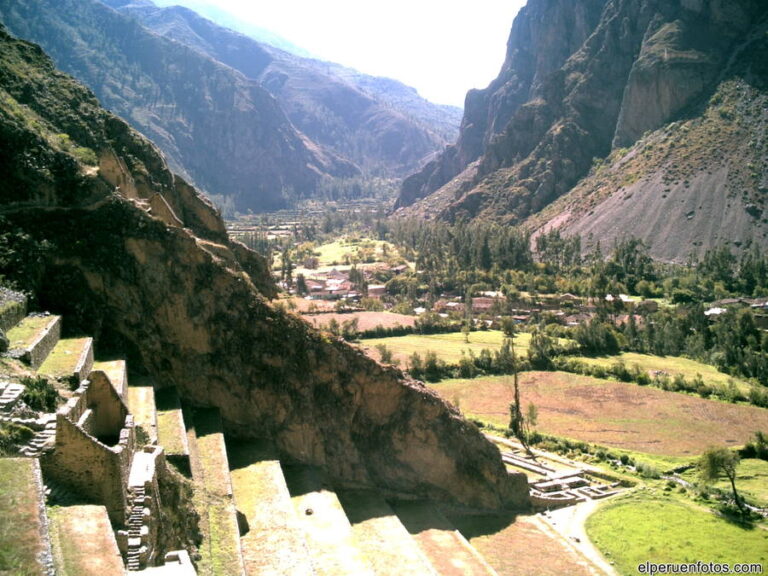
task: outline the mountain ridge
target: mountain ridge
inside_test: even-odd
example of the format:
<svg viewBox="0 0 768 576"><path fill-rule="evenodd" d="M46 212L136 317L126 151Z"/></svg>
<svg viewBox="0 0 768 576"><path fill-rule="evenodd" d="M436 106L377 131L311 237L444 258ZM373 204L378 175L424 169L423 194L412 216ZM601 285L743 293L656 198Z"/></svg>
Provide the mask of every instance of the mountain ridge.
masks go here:
<svg viewBox="0 0 768 576"><path fill-rule="evenodd" d="M765 41L760 33L768 10L764 4L747 0L732 3L698 0L671 2L620 0L609 2L531 0L515 21L509 43L507 61L498 81L489 88L499 100L533 74L514 49L530 26L538 26L538 34L545 38L557 33L563 19L595 23L592 30L585 24L582 43L560 66L553 55L549 61L554 62L524 103L507 111L509 120L500 112L491 116L505 126L481 129L484 143L461 147L472 140L470 107L465 114L458 148L449 151L426 169L405 180L397 206L399 214L418 214L450 220L480 218L515 224L525 223L532 229L546 220L541 211L546 209L553 227L558 222L555 208L547 208L574 189L590 172L596 162L625 147L634 145L642 136L708 110L705 104L723 83L736 76L762 75L755 61L740 49L744 39L754 35L758 47ZM743 234L731 228L695 236L693 250L680 245L684 236L669 236L670 247L661 247L664 241L638 225L626 229L654 246L655 254L677 260L684 259L683 251L700 253L719 243L729 243L738 251L748 236L765 246L761 220L747 221L738 217L735 221L754 228L755 234ZM697 191L713 202L728 195L725 181L710 187L703 179ZM759 183L765 176L747 180L746 206L765 196ZM608 223L569 228L596 236L607 230ZM642 221L643 203L635 203L624 221ZM766 164L759 154L748 159L727 154L736 164ZM632 174L639 180L663 170L663 165L645 166L646 172ZM711 148L720 145L714 133L708 136ZM561 17L541 18L550 11L561 12ZM568 17L581 12L592 19ZM747 62L739 68L732 65L737 61ZM474 153L459 156L466 148ZM609 192L619 194L620 185Z"/></svg>
<svg viewBox="0 0 768 576"><path fill-rule="evenodd" d="M432 104L421 98L415 90L395 80L369 76L340 65L289 53L281 49L260 43L245 35L219 25L182 6L163 8L145 2L141 5L127 4L122 0L105 0L106 4L136 18L145 26L156 33L183 43L239 71L249 78L257 81L276 98L294 125L312 140L356 164L366 173L392 177L400 177L420 167L426 159L456 138L460 111L452 107Z"/></svg>

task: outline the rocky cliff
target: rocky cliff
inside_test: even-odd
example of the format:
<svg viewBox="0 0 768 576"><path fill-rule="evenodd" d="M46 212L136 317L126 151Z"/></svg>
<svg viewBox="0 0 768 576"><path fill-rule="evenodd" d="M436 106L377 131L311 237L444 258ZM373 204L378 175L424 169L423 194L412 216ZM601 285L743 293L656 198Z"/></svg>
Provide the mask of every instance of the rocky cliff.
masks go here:
<svg viewBox="0 0 768 576"><path fill-rule="evenodd" d="M523 222L563 196L591 171L596 161L633 144L646 133L669 128L673 122L706 117L707 103L727 82L744 82L758 91L748 99L759 98L764 71L750 55L763 40L768 4L754 0L677 0L673 2L653 0L573 1L531 0L515 19L501 76L484 91L469 94L459 143L434 163L404 183L398 205L403 213L433 214L447 219L480 217L515 223ZM723 178L722 185L713 183L699 163L687 186L703 199L699 204L714 203L729 196ZM763 239L762 232L723 229L717 234L711 231L695 235L698 249L726 241L745 243L743 236ZM708 145L748 172L755 161L765 163L763 154L733 155L721 143L716 132L708 132ZM755 178L746 180L745 201L737 201L742 212L765 192L757 169ZM658 156L656 164L647 163L631 177L640 181L667 169L670 158ZM670 249L658 249L657 254L680 256L682 237L661 236L656 228L656 247L669 240ZM641 222L645 204L639 200L620 209L626 221ZM748 122L758 127L748 133L757 139L752 152L760 148L760 135L765 118L764 110ZM607 228L585 225L571 230L599 235ZM671 130L681 144L687 140L684 132ZM743 118L739 106L732 111L736 119ZM549 219L559 216L554 209L548 210ZM757 220L737 220L750 226ZM618 192L619 186L602 194ZM536 217L530 226L542 222ZM642 232L636 225L631 232Z"/></svg>
<svg viewBox="0 0 768 576"><path fill-rule="evenodd" d="M3 178L0 274L35 294L41 307L67 315L69 330L97 334L99 349L118 346L132 354L162 386L176 386L186 403L219 407L229 435L272 438L285 459L324 466L338 484L375 485L389 492L423 496L484 508L525 507L529 503L525 476L507 474L497 449L436 394L396 370L380 366L355 349L314 330L303 321L268 302L273 290L260 258L227 239L220 220L189 186L170 174L157 150L120 120L99 107L92 93L57 71L38 47L12 38L0 29L0 168Z"/></svg>
<svg viewBox="0 0 768 576"><path fill-rule="evenodd" d="M129 0L107 0L107 4L138 19L144 26L161 35L179 41L239 71L249 78L256 80L276 98L293 124L314 142L333 151L357 165L367 174L401 177L420 168L424 161L456 139L461 112L458 108L432 104L419 97L415 90L393 80L368 76L334 64L297 56L257 41L216 24L183 7L159 8L148 2L136 3Z"/></svg>
<svg viewBox="0 0 768 576"><path fill-rule="evenodd" d="M107 107L123 117L160 147L174 170L209 194L231 196L240 211L284 208L301 195L312 195L322 176L347 177L359 174L357 167L308 142L292 125L274 98L256 82L193 49L153 34L133 19L120 14L96 0L59 0L53 1L10 0L0 3L0 19L15 35L40 43L62 69L78 78L92 89Z"/></svg>

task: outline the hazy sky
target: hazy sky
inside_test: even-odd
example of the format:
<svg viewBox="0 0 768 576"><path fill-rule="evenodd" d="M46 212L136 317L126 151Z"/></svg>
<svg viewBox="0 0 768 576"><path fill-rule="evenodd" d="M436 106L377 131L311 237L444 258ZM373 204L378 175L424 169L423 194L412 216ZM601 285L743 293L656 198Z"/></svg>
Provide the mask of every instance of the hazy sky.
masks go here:
<svg viewBox="0 0 768 576"><path fill-rule="evenodd" d="M214 5L235 15L242 20L274 32L317 57L347 66L369 74L395 78L417 89L422 96L435 102L463 106L465 93L472 88L483 88L496 77L504 60L507 40L513 19L526 0L475 0L468 2L437 0L389 0L385 2L364 0L156 0L159 5L180 4L193 8L201 3Z"/></svg>

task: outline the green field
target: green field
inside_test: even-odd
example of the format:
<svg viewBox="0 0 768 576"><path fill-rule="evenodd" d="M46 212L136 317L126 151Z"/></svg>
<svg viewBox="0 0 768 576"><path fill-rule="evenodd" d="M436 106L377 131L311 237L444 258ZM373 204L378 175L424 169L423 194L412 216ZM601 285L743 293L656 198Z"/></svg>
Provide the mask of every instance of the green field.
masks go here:
<svg viewBox="0 0 768 576"><path fill-rule="evenodd" d="M738 464L736 483L739 494L746 498L750 503L762 507L768 507L768 462L757 459L744 459ZM693 483L699 482L697 469L692 469L681 475L686 480ZM726 493L731 493L730 483L726 480L722 480L714 484L714 487L719 489Z"/></svg>
<svg viewBox="0 0 768 576"><path fill-rule="evenodd" d="M760 563L764 566L768 565L768 531L761 528L746 529L718 517L710 510L666 494L662 495L649 492L641 494L632 493L606 503L586 521L586 530L591 540L609 561L613 562L620 575L638 575L638 565L647 561L657 563L717 562L722 563Z"/></svg>
<svg viewBox="0 0 768 576"><path fill-rule="evenodd" d="M727 386L729 381L733 381L739 390L743 393L748 393L750 386L745 382L732 377L719 371L715 367L688 358L667 356L666 357L628 352L613 356L593 357L574 357L574 359L579 360L587 364L608 367L618 362L623 362L629 369L635 365L645 372L658 371L666 372L671 378L680 373L687 380L693 380L699 373L706 384Z"/></svg>
<svg viewBox="0 0 768 576"><path fill-rule="evenodd" d="M376 355L375 347L379 344L385 345L393 354L393 358L400 361L401 366L406 366L408 357L417 352L423 357L429 351L436 353L439 358L449 364L457 364L462 357L462 353L467 354L471 351L477 356L484 349L498 350L502 345L504 336L503 332L496 330L471 332L468 336L468 343L465 339L465 334L460 332L428 335L420 335L416 334L396 337L369 339L362 340L362 345ZM530 341L530 333L519 333L514 338L515 350L518 355L526 356Z"/></svg>

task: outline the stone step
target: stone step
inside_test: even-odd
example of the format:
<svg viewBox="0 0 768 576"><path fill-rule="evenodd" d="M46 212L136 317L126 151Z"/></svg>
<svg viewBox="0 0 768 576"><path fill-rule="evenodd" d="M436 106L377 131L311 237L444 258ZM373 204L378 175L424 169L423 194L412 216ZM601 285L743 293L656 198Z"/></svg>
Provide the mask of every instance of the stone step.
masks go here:
<svg viewBox="0 0 768 576"><path fill-rule="evenodd" d="M87 378L91 371L93 363L93 339L89 337L73 338L61 339L56 345L38 370L40 374L59 380L72 380L78 383Z"/></svg>
<svg viewBox="0 0 768 576"><path fill-rule="evenodd" d="M155 405L155 396L154 383L152 379L147 377L134 377L128 387L125 399L127 407L134 417L134 422L136 426L140 426L149 436L149 443L157 442L157 415Z"/></svg>
<svg viewBox="0 0 768 576"><path fill-rule="evenodd" d="M24 385L16 383L7 383L0 398L0 410L5 411L10 411L19 401L25 389Z"/></svg>
<svg viewBox="0 0 768 576"><path fill-rule="evenodd" d="M126 396L128 385L128 380L126 364L125 360L113 360L109 361L97 361L93 363L93 371L101 371L105 373L116 391L122 397Z"/></svg>
<svg viewBox="0 0 768 576"><path fill-rule="evenodd" d="M337 494L351 525L356 545L363 553L377 575L384 576L395 574L402 576L437 576L437 573L385 499L377 492L369 490L338 490Z"/></svg>
<svg viewBox="0 0 768 576"><path fill-rule="evenodd" d="M49 315L29 315L7 333L9 341L9 350L14 357L18 357L32 368L36 370L40 367L59 341L61 332L61 317Z"/></svg>
<svg viewBox="0 0 768 576"><path fill-rule="evenodd" d="M40 469L39 461L26 458L0 458L0 551L16 551L15 555L10 554L5 558L12 558L12 562L3 566L9 571L3 574L52 574L50 542L45 514L40 514L45 508L45 498Z"/></svg>
<svg viewBox="0 0 768 576"><path fill-rule="evenodd" d="M278 458L267 441L253 441L227 442L227 450L234 496L238 508L248 521L249 532L241 537L241 544L246 571L249 576L262 575L277 576L287 574L294 576L313 576L314 574L304 534L294 508Z"/></svg>
<svg viewBox="0 0 768 576"><path fill-rule="evenodd" d="M122 574L124 569L123 564L105 506L80 505L78 506L64 506L47 509L51 520L51 526L54 556L56 563L56 573L67 574L78 574L78 576L104 576L108 574ZM73 546L74 541L77 545Z"/></svg>
<svg viewBox="0 0 768 576"><path fill-rule="evenodd" d="M196 507L201 516L201 529L204 534L204 540L200 547L201 559L199 567L199 574L235 576L246 574L240 544L240 533L237 518L237 513L232 493L230 474L222 424L218 410L214 409L196 410L191 421L185 416L185 421L189 421L194 432L189 437L195 446L190 446L190 462L195 490L194 496Z"/></svg>
<svg viewBox="0 0 768 576"><path fill-rule="evenodd" d="M173 462L175 457L189 457L189 451L183 414L179 397L175 388L167 388L155 391L155 401L157 413L157 425L158 443L163 446L166 454Z"/></svg>
<svg viewBox="0 0 768 576"><path fill-rule="evenodd" d="M318 576L348 576L375 575L374 571L359 548L355 544L351 525L335 492L330 487L321 470L307 466L284 466L283 470L294 507L305 537L314 569Z"/></svg>
<svg viewBox="0 0 768 576"><path fill-rule="evenodd" d="M430 502L393 502L393 507L404 526L412 536L424 555L428 558L434 569L442 576L498 576L496 572L443 515Z"/></svg>

